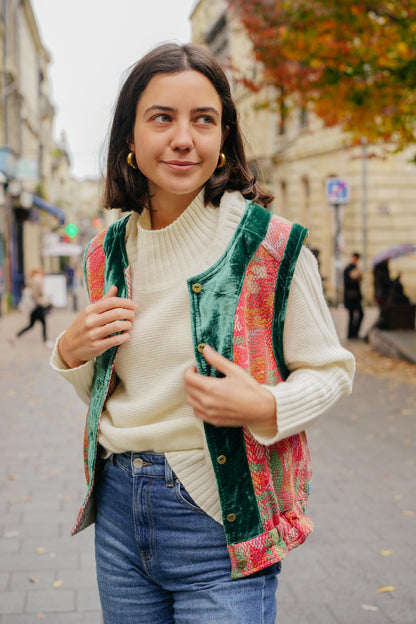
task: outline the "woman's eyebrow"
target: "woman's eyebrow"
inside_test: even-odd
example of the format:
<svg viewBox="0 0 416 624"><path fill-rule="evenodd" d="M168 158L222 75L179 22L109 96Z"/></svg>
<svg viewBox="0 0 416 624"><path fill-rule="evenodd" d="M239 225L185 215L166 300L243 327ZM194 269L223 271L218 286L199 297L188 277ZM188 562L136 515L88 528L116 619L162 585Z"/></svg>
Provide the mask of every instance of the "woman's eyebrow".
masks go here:
<svg viewBox="0 0 416 624"><path fill-rule="evenodd" d="M199 107L191 110L192 113L210 113L214 115L219 118L220 114L218 110L214 107L209 106L207 107Z"/></svg>
<svg viewBox="0 0 416 624"><path fill-rule="evenodd" d="M154 111L154 110L163 111L175 112L176 110L174 108L162 105L161 105L156 104L151 106L145 110L145 113L148 113Z"/></svg>
<svg viewBox="0 0 416 624"><path fill-rule="evenodd" d="M206 107L198 107L191 110L191 114L200 113L210 113L214 115L218 118L220 118L220 112L214 107L208 106ZM145 115L156 110L158 111L171 112L177 112L176 108L158 104L154 104L145 110Z"/></svg>

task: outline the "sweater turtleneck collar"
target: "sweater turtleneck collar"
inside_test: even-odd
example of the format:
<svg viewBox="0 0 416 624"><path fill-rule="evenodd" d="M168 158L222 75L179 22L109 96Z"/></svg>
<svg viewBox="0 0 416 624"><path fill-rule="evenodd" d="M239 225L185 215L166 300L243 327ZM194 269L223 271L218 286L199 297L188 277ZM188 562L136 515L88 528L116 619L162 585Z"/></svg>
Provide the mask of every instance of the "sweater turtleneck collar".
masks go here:
<svg viewBox="0 0 416 624"><path fill-rule="evenodd" d="M225 193L218 208L210 204L205 206L203 198L202 190L182 214L164 229L152 230L149 211L145 210L141 215L134 213L131 217L127 233L126 247L132 274L133 291L156 291L173 285L209 268L224 252L245 211L245 201L240 193Z"/></svg>

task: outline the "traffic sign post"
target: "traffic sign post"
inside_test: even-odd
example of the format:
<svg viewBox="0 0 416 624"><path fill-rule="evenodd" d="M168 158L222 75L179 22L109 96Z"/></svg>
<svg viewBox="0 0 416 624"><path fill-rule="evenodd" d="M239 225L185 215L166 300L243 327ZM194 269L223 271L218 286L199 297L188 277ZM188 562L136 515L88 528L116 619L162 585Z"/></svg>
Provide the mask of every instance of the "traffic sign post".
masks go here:
<svg viewBox="0 0 416 624"><path fill-rule="evenodd" d="M336 205L345 204L349 202L349 186L346 180L339 178L331 177L326 180L326 194L327 200L330 205Z"/></svg>
<svg viewBox="0 0 416 624"><path fill-rule="evenodd" d="M334 258L335 272L336 306L340 303L341 299L342 279L341 243L341 231L340 206L349 202L349 185L345 179L332 177L326 180L326 197L328 204L334 207L335 226L334 230Z"/></svg>

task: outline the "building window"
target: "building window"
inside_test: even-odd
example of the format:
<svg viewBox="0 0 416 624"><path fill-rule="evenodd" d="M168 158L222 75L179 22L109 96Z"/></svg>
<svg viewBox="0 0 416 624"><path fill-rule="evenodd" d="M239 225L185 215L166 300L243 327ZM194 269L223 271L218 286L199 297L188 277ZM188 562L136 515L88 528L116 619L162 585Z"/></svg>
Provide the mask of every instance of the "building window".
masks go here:
<svg viewBox="0 0 416 624"><path fill-rule="evenodd" d="M278 130L280 136L284 135L286 131L287 115L287 107L285 101L284 92L282 88L280 95L278 99L279 122Z"/></svg>
<svg viewBox="0 0 416 624"><path fill-rule="evenodd" d="M310 182L308 177L304 176L301 181L303 192L302 205L302 209L301 222L304 226L309 227L310 223L310 194L311 196Z"/></svg>
<svg viewBox="0 0 416 624"><path fill-rule="evenodd" d="M308 112L307 108L304 104L300 109L299 116L300 129L305 128L308 126L309 120Z"/></svg>
<svg viewBox="0 0 416 624"><path fill-rule="evenodd" d="M279 186L279 195L277 203L277 213L284 217L288 217L287 194L287 184L285 180L281 180Z"/></svg>
<svg viewBox="0 0 416 624"><path fill-rule="evenodd" d="M211 53L219 63L224 63L227 58L229 47L228 26L226 13L224 12L217 20L205 35L205 41Z"/></svg>

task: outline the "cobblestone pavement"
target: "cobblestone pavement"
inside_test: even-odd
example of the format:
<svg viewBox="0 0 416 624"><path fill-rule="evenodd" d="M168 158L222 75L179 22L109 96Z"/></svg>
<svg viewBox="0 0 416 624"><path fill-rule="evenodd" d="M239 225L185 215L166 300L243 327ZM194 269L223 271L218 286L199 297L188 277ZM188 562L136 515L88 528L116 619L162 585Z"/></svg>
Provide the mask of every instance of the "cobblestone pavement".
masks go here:
<svg viewBox="0 0 416 624"><path fill-rule="evenodd" d="M415 480L416 400L416 366L375 355L364 342L347 343L357 356L358 369L353 396L343 400L308 432L314 470L314 481L309 509L316 530L303 546L292 552L283 566L278 589L278 624L416 624L416 502ZM50 624L97 624L101 622L93 559L93 532L90 528L73 538L68 533L84 493L82 470L81 443L85 408L72 389L51 370L48 364L50 351L41 344L39 326L28 333L12 349L6 339L25 323L23 314L13 313L0 319L0 426L0 624L31 624L40 621ZM66 327L73 315L66 310L56 310L48 317L50 338L55 339L61 329ZM334 311L334 319L341 336L345 327L344 311Z"/></svg>

